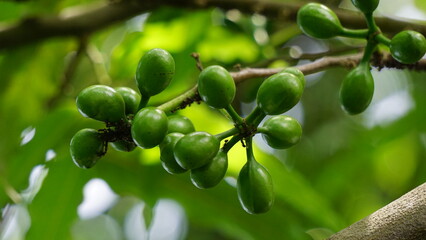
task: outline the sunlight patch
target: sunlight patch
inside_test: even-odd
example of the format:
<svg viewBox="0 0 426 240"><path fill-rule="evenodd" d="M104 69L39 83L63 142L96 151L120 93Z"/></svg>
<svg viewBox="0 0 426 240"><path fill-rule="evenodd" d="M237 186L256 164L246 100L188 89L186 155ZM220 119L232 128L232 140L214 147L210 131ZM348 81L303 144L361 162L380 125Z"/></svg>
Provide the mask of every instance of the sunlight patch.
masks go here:
<svg viewBox="0 0 426 240"><path fill-rule="evenodd" d="M36 129L30 126L31 127L28 127L21 132L21 137L22 139L20 144L21 146L25 145L31 141L34 137L36 132Z"/></svg>
<svg viewBox="0 0 426 240"><path fill-rule="evenodd" d="M367 127L371 128L377 126L385 126L397 120L406 115L409 111L413 109L415 104L409 92L405 91L398 91L379 101L368 109L366 113L364 123Z"/></svg>
<svg viewBox="0 0 426 240"><path fill-rule="evenodd" d="M31 202L42 186L43 182L47 175L49 170L43 165L36 165L32 170L29 179L29 187L26 189L22 191L21 195L23 199L27 202Z"/></svg>
<svg viewBox="0 0 426 240"><path fill-rule="evenodd" d="M176 202L172 200L166 199L161 199L156 205L154 209L154 216L151 228L149 232L149 239L164 239L173 240L184 239L186 235L188 225L185 213L183 208Z"/></svg>
<svg viewBox="0 0 426 240"><path fill-rule="evenodd" d="M78 214L81 219L87 219L95 217L100 215L111 207L116 201L118 197L104 180L96 178L89 181L84 187L83 191L84 199L82 203L78 207Z"/></svg>
<svg viewBox="0 0 426 240"><path fill-rule="evenodd" d="M47 162L52 160L56 157L56 153L53 149L49 149L46 153L45 157L45 161Z"/></svg>

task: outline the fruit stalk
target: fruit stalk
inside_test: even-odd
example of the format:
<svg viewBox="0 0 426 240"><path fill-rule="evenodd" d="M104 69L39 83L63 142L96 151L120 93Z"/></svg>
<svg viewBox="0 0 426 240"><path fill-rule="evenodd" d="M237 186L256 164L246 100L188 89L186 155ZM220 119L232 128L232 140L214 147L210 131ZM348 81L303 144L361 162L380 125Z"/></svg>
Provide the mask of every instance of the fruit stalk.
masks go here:
<svg viewBox="0 0 426 240"><path fill-rule="evenodd" d="M151 96L146 96L142 95L138 108L138 110L140 110L145 107L146 107L147 103L148 104L150 97Z"/></svg>
<svg viewBox="0 0 426 240"><path fill-rule="evenodd" d="M245 118L245 122L248 124L252 124L256 126L261 122L266 115L263 111L259 106L255 106L257 107Z"/></svg>
<svg viewBox="0 0 426 240"><path fill-rule="evenodd" d="M239 133L239 130L238 129L234 127L235 128L230 129L226 131L215 135L216 138L220 141L222 141L224 139Z"/></svg>
<svg viewBox="0 0 426 240"><path fill-rule="evenodd" d="M242 124L243 122L242 118L239 115L232 106L232 105L229 104L229 105L224 108L226 111L230 116L234 122L238 124Z"/></svg>

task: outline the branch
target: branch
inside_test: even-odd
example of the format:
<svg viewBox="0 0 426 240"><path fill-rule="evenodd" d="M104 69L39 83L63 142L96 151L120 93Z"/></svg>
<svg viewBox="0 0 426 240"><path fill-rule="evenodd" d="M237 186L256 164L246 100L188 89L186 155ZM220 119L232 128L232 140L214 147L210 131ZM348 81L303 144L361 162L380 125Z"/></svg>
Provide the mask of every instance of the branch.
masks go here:
<svg viewBox="0 0 426 240"><path fill-rule="evenodd" d="M390 240L421 240L426 239L426 182L396 200L365 218L344 229L330 237L329 240Z"/></svg>
<svg viewBox="0 0 426 240"><path fill-rule="evenodd" d="M362 53L350 55L333 57L326 57L310 63L295 67L303 72L304 75L309 75L315 73L334 67L355 68L362 57ZM393 59L389 54L376 53L371 61L371 65L378 68L380 70L383 68L391 68L404 69L419 70L426 71L426 59L423 59L414 64L402 64ZM200 101L197 86L194 87L182 94L159 106L159 108L166 112L175 111L179 109L182 109L194 102ZM245 68L236 72L231 72L231 75L236 83L237 84L248 79L263 77L262 78L268 77L284 69L282 68L276 68L272 69L266 68Z"/></svg>
<svg viewBox="0 0 426 240"><path fill-rule="evenodd" d="M62 15L51 17L28 18L23 20L15 25L0 30L0 49L2 49L19 46L53 37L72 36L78 37L96 31L112 24L135 16L143 12L150 11L158 7L158 3L154 8L155 0L150 0L143 4L138 4L131 1L126 1L108 4L86 12L82 12L72 16L66 16Z"/></svg>
<svg viewBox="0 0 426 240"><path fill-rule="evenodd" d="M53 37L67 37L74 36L76 37L96 31L116 23L130 18L142 13L151 11L164 6L192 9L203 9L213 7L218 7L226 10L233 9L238 9L247 14L258 13L280 21L296 21L297 10L302 6L298 4L265 1L261 0L147 0L143 1L139 0L125 0L118 2L113 1L106 5L71 16L62 15L51 17L28 18L23 20L15 25L0 29L0 49L4 49L23 45ZM426 26L419 24L383 17L377 17L376 21L383 31L390 34L394 34L405 29L412 29L420 32L426 36ZM365 21L360 13L338 9L335 9L336 13L344 26L351 28L365 28Z"/></svg>

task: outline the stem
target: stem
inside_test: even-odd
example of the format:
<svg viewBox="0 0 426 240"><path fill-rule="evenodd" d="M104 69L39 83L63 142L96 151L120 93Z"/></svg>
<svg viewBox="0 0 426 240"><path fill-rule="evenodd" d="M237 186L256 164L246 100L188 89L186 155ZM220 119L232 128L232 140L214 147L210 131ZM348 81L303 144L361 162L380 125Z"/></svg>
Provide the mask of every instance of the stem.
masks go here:
<svg viewBox="0 0 426 240"><path fill-rule="evenodd" d="M360 62L360 65L364 64L368 65L370 61L370 59L375 50L375 49L377 45L377 41L376 43L375 39L370 39L367 43L366 48L364 50L364 54Z"/></svg>
<svg viewBox="0 0 426 240"><path fill-rule="evenodd" d="M375 37L375 40L378 42L383 44L389 47L391 42L391 39L387 38L386 36L381 33L379 35L378 33Z"/></svg>
<svg viewBox="0 0 426 240"><path fill-rule="evenodd" d="M194 98L196 96L197 92L197 85L194 86L194 87L182 94L159 106L158 105L158 109L160 109L164 111L165 112L169 112L175 110L177 110L179 107L184 101L186 99Z"/></svg>
<svg viewBox="0 0 426 240"><path fill-rule="evenodd" d="M215 135L215 137L221 141L224 139L234 135L238 133L239 133L239 129L238 129L234 127L235 128L232 128L226 131Z"/></svg>
<svg viewBox="0 0 426 240"><path fill-rule="evenodd" d="M359 29L359 30L344 28L341 34L341 36L352 38L358 38L365 39L367 38L369 33L369 29Z"/></svg>
<svg viewBox="0 0 426 240"><path fill-rule="evenodd" d="M226 153L237 143L241 140L241 136L237 135L235 136L234 136L223 146L222 150Z"/></svg>
<svg viewBox="0 0 426 240"><path fill-rule="evenodd" d="M266 116L267 115L263 112L262 111L261 115L260 115L256 118L254 120L252 124L256 126L258 126L261 122Z"/></svg>
<svg viewBox="0 0 426 240"><path fill-rule="evenodd" d="M376 24L372 13L365 13L364 15L366 20L369 31L370 34L376 32L380 32L380 30L378 26Z"/></svg>
<svg viewBox="0 0 426 240"><path fill-rule="evenodd" d="M249 137L245 139L246 141L246 148L247 162L249 163L253 163L251 162L256 161L254 157L252 145L252 137Z"/></svg>
<svg viewBox="0 0 426 240"><path fill-rule="evenodd" d="M139 110L145 107L146 107L147 104L150 98L150 96L144 96L144 94L141 98L138 109Z"/></svg>
<svg viewBox="0 0 426 240"><path fill-rule="evenodd" d="M226 111L231 117L234 122L238 124L242 124L243 122L242 118L239 115L232 106L232 105L229 104L229 105L224 108Z"/></svg>
<svg viewBox="0 0 426 240"><path fill-rule="evenodd" d="M246 123L248 124L252 124L257 126L263 119L266 115L263 111L259 106L255 106L257 107L245 118ZM258 119L260 118L261 118L259 122ZM258 122L256 125L255 122Z"/></svg>
<svg viewBox="0 0 426 240"><path fill-rule="evenodd" d="M263 133L267 132L266 128L262 127L258 127L257 129L257 133Z"/></svg>

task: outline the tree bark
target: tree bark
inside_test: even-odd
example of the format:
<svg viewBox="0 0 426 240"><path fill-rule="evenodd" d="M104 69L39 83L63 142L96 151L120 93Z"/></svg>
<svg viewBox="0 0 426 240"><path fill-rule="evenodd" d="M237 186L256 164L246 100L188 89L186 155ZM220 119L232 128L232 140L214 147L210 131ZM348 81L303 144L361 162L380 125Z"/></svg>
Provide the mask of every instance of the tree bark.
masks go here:
<svg viewBox="0 0 426 240"><path fill-rule="evenodd" d="M422 240L426 239L426 182L406 194L365 218L344 229L330 237L329 240Z"/></svg>

